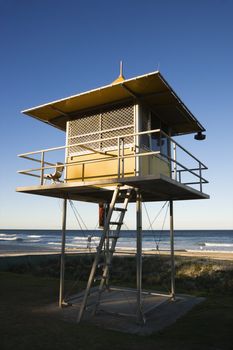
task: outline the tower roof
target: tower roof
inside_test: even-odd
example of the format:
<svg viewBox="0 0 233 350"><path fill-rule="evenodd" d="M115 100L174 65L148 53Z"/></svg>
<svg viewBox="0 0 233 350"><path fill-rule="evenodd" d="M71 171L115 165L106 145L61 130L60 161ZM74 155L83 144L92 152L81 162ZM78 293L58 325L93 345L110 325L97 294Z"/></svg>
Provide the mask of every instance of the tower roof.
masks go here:
<svg viewBox="0 0 233 350"><path fill-rule="evenodd" d="M74 119L79 115L91 110L100 110L115 104L123 102L132 101L146 105L153 111L155 115L171 127L174 135L192 133L205 130L204 128L173 90L159 71L136 77L130 79L115 81L112 84L65 98L22 111L22 113L33 117L60 129L66 131L66 121Z"/></svg>

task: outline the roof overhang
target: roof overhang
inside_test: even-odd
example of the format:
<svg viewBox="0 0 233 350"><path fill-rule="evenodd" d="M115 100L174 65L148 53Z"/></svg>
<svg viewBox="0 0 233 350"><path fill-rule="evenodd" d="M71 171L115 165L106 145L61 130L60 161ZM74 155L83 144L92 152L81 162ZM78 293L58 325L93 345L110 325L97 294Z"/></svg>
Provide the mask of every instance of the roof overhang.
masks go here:
<svg viewBox="0 0 233 350"><path fill-rule="evenodd" d="M73 119L82 113L93 110L99 110L121 102L134 101L147 105L154 113L158 117L171 127L174 135L190 133L194 133L200 131L205 131L204 127L199 122L185 105L158 71L152 73L125 80L99 88L75 95L22 111L23 113L49 124L62 130L66 131L66 122Z"/></svg>

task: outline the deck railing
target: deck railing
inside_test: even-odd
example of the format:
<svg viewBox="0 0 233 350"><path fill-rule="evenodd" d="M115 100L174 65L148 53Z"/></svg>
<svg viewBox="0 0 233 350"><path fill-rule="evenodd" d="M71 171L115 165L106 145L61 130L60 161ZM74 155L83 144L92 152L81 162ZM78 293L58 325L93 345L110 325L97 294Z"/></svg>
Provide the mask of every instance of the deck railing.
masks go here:
<svg viewBox="0 0 233 350"><path fill-rule="evenodd" d="M204 184L209 182L202 176L202 171L208 169L205 165L177 142L163 131L159 129L127 134L120 136L116 136L90 141L40 150L17 155L20 157L39 164L40 166L18 171L18 173L38 178L40 185L44 185L47 172L61 167L61 162L65 170L62 182L67 182L66 175L68 168L80 165L82 168L82 173L81 177L71 180L83 181L88 179L85 176L85 168L87 164L112 161L114 158L117 162L117 171L112 174L108 174L109 177L115 177L120 180L126 176L125 167L125 161L130 158L133 158L135 162L134 176L140 176L140 171L139 160L145 157L156 157L161 160L165 161L169 164L170 174L170 178L178 182L188 186L198 185L200 192ZM62 162L48 161L48 155L59 151L63 152L62 157L67 159L67 150L77 145L79 148L94 154L98 153L102 157L97 159L91 158L87 160L78 160L71 163L66 161ZM115 153L109 150L99 149L98 150L91 147L92 144L99 143L111 140L117 140L117 148ZM156 141L157 146L155 147L152 145L143 146L141 140L144 135L151 135ZM131 154L125 154L125 138L133 137L134 141L131 145ZM186 165L182 163L183 156L179 157L179 153L183 153L187 159L189 164ZM168 146L164 151L164 143ZM190 160L194 163L190 166ZM106 174L101 177L106 178ZM64 150L66 155L64 156Z"/></svg>

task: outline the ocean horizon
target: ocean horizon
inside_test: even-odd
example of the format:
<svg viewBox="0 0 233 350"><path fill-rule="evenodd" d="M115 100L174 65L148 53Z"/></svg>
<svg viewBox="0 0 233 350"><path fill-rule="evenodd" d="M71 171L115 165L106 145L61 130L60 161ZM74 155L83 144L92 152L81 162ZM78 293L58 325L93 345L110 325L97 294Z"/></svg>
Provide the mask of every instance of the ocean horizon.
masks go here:
<svg viewBox="0 0 233 350"><path fill-rule="evenodd" d="M12 251L24 251L28 252L35 251L39 251L43 252L50 251L60 251L61 245L61 230L31 229L0 229L0 253L6 253ZM174 230L175 244L175 251L197 251L216 252L233 253L233 230ZM88 247L97 248L102 230L66 230L66 248L74 251ZM142 247L144 251L149 250L156 250L167 251L170 247L169 230L158 230L154 231L148 230L142 230ZM117 250L121 251L128 250L134 250L136 247L136 230L121 230L117 245Z"/></svg>

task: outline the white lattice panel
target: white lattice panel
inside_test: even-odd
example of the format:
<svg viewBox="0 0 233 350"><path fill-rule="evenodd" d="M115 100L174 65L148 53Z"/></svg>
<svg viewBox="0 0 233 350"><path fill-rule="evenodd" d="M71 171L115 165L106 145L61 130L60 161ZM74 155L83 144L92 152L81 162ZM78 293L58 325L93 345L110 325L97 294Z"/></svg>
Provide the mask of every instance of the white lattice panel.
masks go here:
<svg viewBox="0 0 233 350"><path fill-rule="evenodd" d="M113 110L91 115L87 115L79 116L79 119L69 121L68 134L68 145L74 145L74 144L87 142L120 136L132 133L134 133L134 105L125 105L113 109ZM111 140L92 142L86 146L96 150L117 149L117 138ZM87 152L82 146L74 146L69 148L68 154L71 155ZM125 144L133 144L133 136L125 138Z"/></svg>

